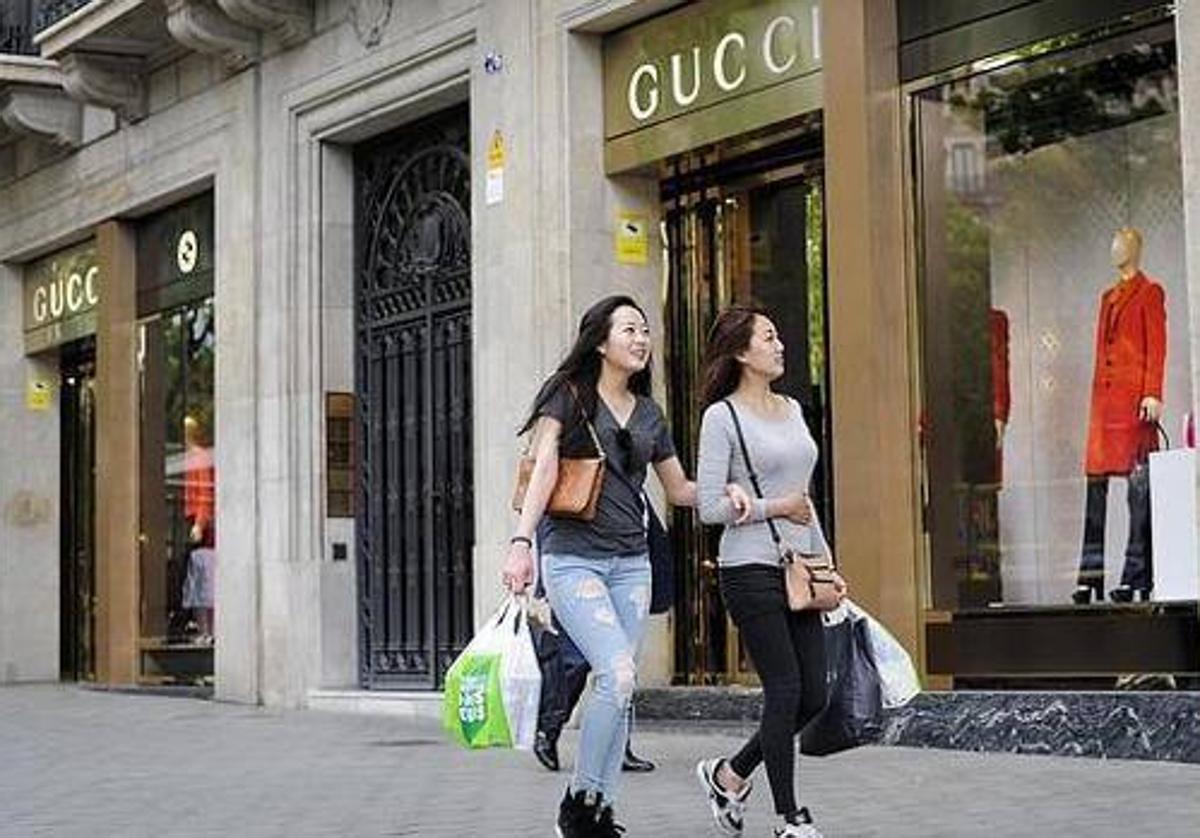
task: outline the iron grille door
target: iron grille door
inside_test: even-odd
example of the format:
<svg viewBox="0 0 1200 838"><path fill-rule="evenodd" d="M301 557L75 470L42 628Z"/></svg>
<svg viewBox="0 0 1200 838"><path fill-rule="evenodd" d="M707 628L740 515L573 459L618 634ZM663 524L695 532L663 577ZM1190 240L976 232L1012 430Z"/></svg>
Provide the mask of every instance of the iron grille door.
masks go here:
<svg viewBox="0 0 1200 838"><path fill-rule="evenodd" d="M469 133L468 110L462 106L414 124L359 149L356 154L356 383L361 451L357 512L361 682L368 688L438 688L450 663L471 637L473 626L471 594L473 530Z"/></svg>

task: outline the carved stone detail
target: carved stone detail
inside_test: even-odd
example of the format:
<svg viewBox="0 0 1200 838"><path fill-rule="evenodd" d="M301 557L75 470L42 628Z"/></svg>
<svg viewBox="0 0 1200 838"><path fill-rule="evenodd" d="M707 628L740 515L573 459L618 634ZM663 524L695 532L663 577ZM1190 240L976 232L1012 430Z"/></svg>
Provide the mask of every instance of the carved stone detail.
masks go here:
<svg viewBox="0 0 1200 838"><path fill-rule="evenodd" d="M15 87L0 93L0 122L17 135L33 137L66 148L74 148L80 145L82 137L82 119L83 105L70 99L60 90Z"/></svg>
<svg viewBox="0 0 1200 838"><path fill-rule="evenodd" d="M312 0L215 0L221 9L231 18L247 26L272 33L286 46L293 46L307 39L312 33Z"/></svg>
<svg viewBox="0 0 1200 838"><path fill-rule="evenodd" d="M378 45L382 39L383 33L391 19L395 0L353 0L348 9L347 16L353 27L357 37L363 45L370 48Z"/></svg>
<svg viewBox="0 0 1200 838"><path fill-rule="evenodd" d="M257 32L233 20L224 13L214 0L167 0L167 27L174 39L197 53L221 55L229 69L241 69L259 58L259 46Z"/></svg>
<svg viewBox="0 0 1200 838"><path fill-rule="evenodd" d="M147 115L146 99L141 60L133 58L75 52L69 52L60 59L64 88L72 98L82 102L111 108L128 121L136 121Z"/></svg>

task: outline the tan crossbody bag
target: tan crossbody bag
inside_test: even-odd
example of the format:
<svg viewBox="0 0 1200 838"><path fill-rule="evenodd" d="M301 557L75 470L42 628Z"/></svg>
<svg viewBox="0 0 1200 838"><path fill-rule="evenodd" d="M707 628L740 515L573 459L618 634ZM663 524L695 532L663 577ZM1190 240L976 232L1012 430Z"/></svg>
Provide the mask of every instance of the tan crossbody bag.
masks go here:
<svg viewBox="0 0 1200 838"><path fill-rule="evenodd" d="M592 422L584 410L574 386L569 382L564 382L570 390L594 444L597 456L592 458L559 458L557 479L545 512L551 516L573 518L586 521L593 521L604 478L606 457ZM512 508L519 513L522 508L536 460L532 453L533 449L531 437L518 464L516 482L512 499Z"/></svg>

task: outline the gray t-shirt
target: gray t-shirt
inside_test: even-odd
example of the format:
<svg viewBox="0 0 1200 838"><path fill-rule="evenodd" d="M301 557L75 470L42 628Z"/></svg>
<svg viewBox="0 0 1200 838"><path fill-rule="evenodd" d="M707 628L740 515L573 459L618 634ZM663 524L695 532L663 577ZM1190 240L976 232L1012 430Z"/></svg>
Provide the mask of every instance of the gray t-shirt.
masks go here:
<svg viewBox="0 0 1200 838"><path fill-rule="evenodd" d="M698 504L701 520L707 524L725 524L719 548L719 564L726 567L751 564L778 565L779 555L765 519L765 501L756 497L728 407L721 401L708 406L703 416L700 434L697 471ZM797 491L808 491L818 454L817 446L808 428L798 403L789 398L792 409L787 419L768 420L734 404L764 496L770 500ZM805 555L829 555L829 549L819 522L814 516L812 525L800 526L780 517L773 520L785 544ZM734 523L737 516L724 488L731 482L739 484L755 500L750 520L740 526Z"/></svg>
<svg viewBox="0 0 1200 838"><path fill-rule="evenodd" d="M546 515L538 531L540 552L547 554L563 554L595 558L638 555L648 552L641 492L648 464L662 462L676 455L664 414L651 398L638 396L634 409L625 427L628 432L628 446L621 442L620 426L601 398L597 400L597 408L593 423L607 458L606 471L597 505L596 515L592 522ZM597 455L583 419L583 411L568 388L559 388L541 412L560 421L564 427L560 441L560 457L591 457Z"/></svg>

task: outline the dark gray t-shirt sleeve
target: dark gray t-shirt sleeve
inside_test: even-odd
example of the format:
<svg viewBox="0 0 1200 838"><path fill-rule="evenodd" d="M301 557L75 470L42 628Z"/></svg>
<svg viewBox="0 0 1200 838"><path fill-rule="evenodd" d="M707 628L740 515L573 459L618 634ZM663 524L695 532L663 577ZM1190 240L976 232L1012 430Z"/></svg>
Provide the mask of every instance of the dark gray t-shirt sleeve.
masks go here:
<svg viewBox="0 0 1200 838"><path fill-rule="evenodd" d="M586 428L583 411L575 396L567 385L560 384L539 411L539 415L547 416L558 420L562 426L560 441L560 456L573 457L589 457L596 456L595 446Z"/></svg>
<svg viewBox="0 0 1200 838"><path fill-rule="evenodd" d="M668 425L661 407L655 402L651 400L655 416L654 421L654 445L651 459L652 463L659 463L676 456L676 452Z"/></svg>

